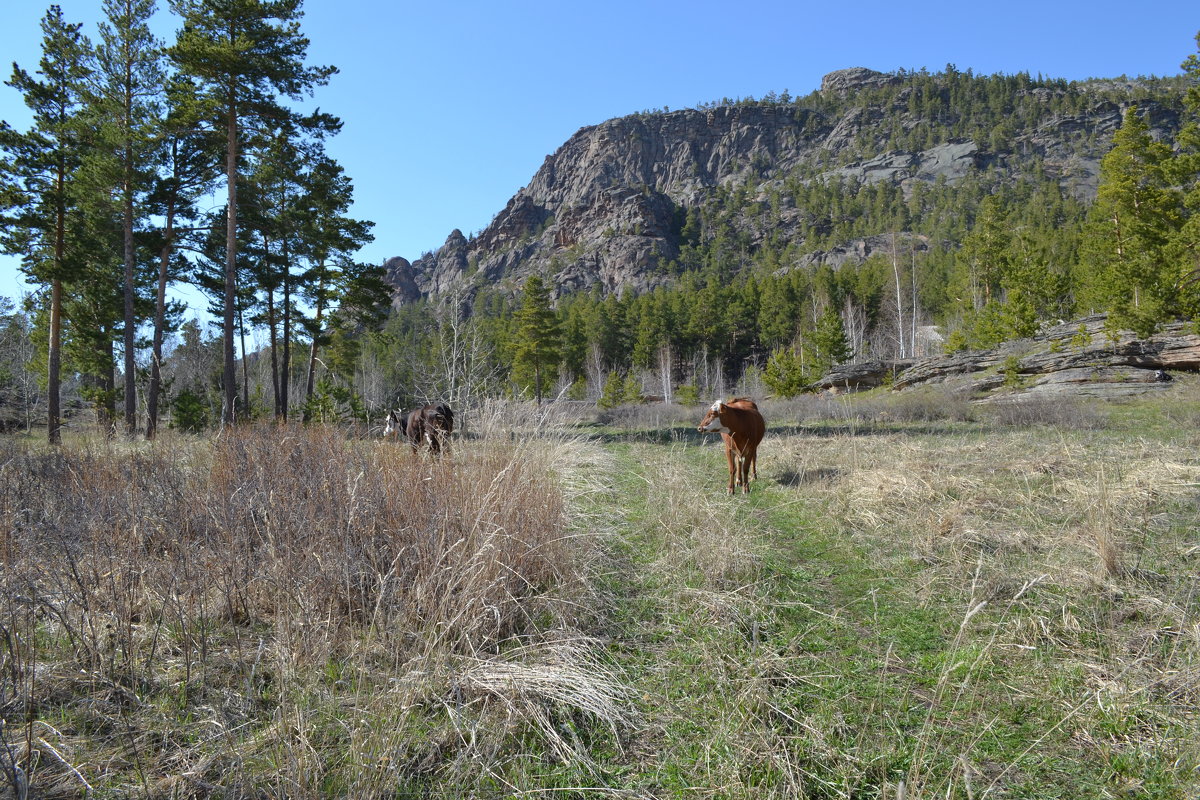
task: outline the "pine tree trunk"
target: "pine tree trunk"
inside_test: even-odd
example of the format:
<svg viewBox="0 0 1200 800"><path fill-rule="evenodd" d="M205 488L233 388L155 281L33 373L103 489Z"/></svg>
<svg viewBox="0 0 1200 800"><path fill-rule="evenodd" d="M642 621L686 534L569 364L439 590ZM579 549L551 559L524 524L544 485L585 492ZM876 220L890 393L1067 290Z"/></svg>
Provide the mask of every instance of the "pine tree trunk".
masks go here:
<svg viewBox="0 0 1200 800"><path fill-rule="evenodd" d="M240 296L239 295L237 312L238 320L238 328L240 340L242 372L242 413L249 416L250 410L250 405L248 389L249 380L248 377L248 365L246 349L245 328L242 305Z"/></svg>
<svg viewBox="0 0 1200 800"><path fill-rule="evenodd" d="M147 399L147 418L146 439L153 439L157 433L158 410L161 388L161 364L165 322L165 297L170 257L172 249L174 233L173 229L174 207L173 201L169 199L165 214L165 243L160 255L152 347L149 385Z"/></svg>
<svg viewBox="0 0 1200 800"><path fill-rule="evenodd" d="M314 329L308 362L305 393L305 409L302 421L308 422L310 418L309 406L315 387L315 372L318 349L318 342L320 335L324 304L318 299L314 323ZM318 293L319 298L323 292L323 285Z"/></svg>
<svg viewBox="0 0 1200 800"><path fill-rule="evenodd" d="M126 173L124 187L123 253L124 259L124 334L123 338L124 354L124 418L126 434L131 437L135 435L137 427L136 411L137 407L135 363L134 279L133 200L128 155L126 155Z"/></svg>
<svg viewBox="0 0 1200 800"><path fill-rule="evenodd" d="M115 435L117 422L115 386L116 387L115 375L116 361L114 351L114 343L110 327L106 326L104 330L104 343L100 348L101 362L104 367L103 373L97 377L101 392L105 436L110 438Z"/></svg>
<svg viewBox="0 0 1200 800"><path fill-rule="evenodd" d="M284 266L283 281L284 294L283 299L283 355L280 367L280 419L286 424L289 414L290 398L290 364L291 326L291 290L288 240L285 235L282 244L282 250Z"/></svg>
<svg viewBox="0 0 1200 800"><path fill-rule="evenodd" d="M228 199L227 209L225 282L224 286L223 347L223 400L221 424L223 428L231 426L237 421L236 407L237 397L234 334L236 292L236 262L237 252L236 229L237 201L237 160L238 136L235 98L231 95L227 111L227 157L226 172Z"/></svg>
<svg viewBox="0 0 1200 800"><path fill-rule="evenodd" d="M48 395L47 399L48 417L48 440L51 445L61 445L61 415L60 394L62 283L60 279L56 278L52 281L48 357ZM62 244L56 244L56 248L60 248Z"/></svg>
<svg viewBox="0 0 1200 800"><path fill-rule="evenodd" d="M52 279L50 330L48 352L47 402L48 410L48 442L53 445L61 445L61 408L60 385L61 381L62 281L60 275ZM64 195L65 187L65 167L61 160L57 164L56 186L56 225L54 249L54 262L56 270L62 270L65 258L66 212Z"/></svg>
<svg viewBox="0 0 1200 800"><path fill-rule="evenodd" d="M275 418L281 418L280 382L278 348L278 329L274 301L274 288L269 288L267 292L267 314L271 360L271 370L273 397L273 413Z"/></svg>

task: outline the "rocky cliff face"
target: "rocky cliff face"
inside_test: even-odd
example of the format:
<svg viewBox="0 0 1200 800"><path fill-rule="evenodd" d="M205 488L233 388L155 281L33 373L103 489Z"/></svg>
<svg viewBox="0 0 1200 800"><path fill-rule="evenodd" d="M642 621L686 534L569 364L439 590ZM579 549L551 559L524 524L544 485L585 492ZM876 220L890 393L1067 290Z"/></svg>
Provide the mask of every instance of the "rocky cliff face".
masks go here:
<svg viewBox="0 0 1200 800"><path fill-rule="evenodd" d="M1030 102L1050 103L1057 93L1070 92L1083 97L1081 114L1055 114L1031 128L1015 127L1003 144L959 138L911 151L888 150L879 125L907 111L909 99L899 77L857 68L828 74L809 103L759 103L630 116L581 129L550 157L485 230L470 239L453 230L441 249L414 262L397 257L387 263L397 302L496 283L514 290L532 272L547 276L557 294L600 287L604 292L646 291L671 280L663 267L678 254L683 213L706 202L717 187L735 187L753 181L761 190L801 174L808 180L889 181L909 192L916 183L955 182L978 170L1016 170L1033 159L1065 188L1083 198L1094 195L1099 162L1121 120L1122 104L1104 99L1087 100L1087 86L1067 89L1036 88L1029 93ZM807 256L809 263L837 263L865 258L881 244L868 238ZM1150 123L1159 131L1171 130L1179 121L1168 108L1150 108ZM804 213L804 209L783 208L774 234L786 237L789 217ZM871 92L891 90L891 106L861 100ZM901 125L918 125L919 117L911 115Z"/></svg>

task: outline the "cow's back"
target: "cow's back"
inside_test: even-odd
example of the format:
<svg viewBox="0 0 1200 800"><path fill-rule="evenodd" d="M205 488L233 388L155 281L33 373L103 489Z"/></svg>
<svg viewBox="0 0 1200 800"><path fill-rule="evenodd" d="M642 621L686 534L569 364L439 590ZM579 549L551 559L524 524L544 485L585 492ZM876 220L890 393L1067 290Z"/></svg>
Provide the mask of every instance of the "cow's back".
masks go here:
<svg viewBox="0 0 1200 800"><path fill-rule="evenodd" d="M725 416L721 419L732 431L745 437L749 444L756 446L765 437L765 422L755 403L747 398L738 398L725 405L730 418L727 422Z"/></svg>

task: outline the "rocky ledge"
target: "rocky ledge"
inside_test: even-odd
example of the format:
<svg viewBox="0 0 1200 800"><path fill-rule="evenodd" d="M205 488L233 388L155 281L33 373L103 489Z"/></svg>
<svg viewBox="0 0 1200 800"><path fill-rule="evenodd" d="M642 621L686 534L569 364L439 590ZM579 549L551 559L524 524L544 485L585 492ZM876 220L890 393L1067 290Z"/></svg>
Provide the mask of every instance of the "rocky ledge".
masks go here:
<svg viewBox="0 0 1200 800"><path fill-rule="evenodd" d="M1036 336L1009 342L991 350L962 352L909 361L874 361L840 366L809 388L820 391L853 391L881 386L889 381L894 391L935 384L948 384L982 402L1062 395L1119 397L1163 390L1170 386L1177 372L1200 372L1200 337L1193 322L1170 323L1150 338L1141 339L1126 330L1112 335L1105 327L1105 315L1096 315L1046 328Z"/></svg>

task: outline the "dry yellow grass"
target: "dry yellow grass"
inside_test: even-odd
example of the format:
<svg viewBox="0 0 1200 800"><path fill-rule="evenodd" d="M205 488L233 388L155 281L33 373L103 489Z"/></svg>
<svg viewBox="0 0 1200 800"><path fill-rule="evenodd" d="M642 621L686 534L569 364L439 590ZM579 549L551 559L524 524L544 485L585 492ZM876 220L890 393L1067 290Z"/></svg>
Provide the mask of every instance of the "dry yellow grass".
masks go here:
<svg viewBox="0 0 1200 800"><path fill-rule="evenodd" d="M201 797L220 787L234 796L266 791L294 797L379 796L399 780L439 774L447 785L473 785L524 736L539 738L563 757L586 761L586 753L561 735L560 716L575 713L611 727L622 720L620 680L602 673L599 643L576 630L591 615L592 580L601 538L568 529L568 504L595 491L596 450L553 427L519 439L500 436L458 443L449 457L414 456L406 446L349 439L333 429L264 427L231 431L212 441L166 436L151 446L89 440L50 454L9 441L0 460L0 559L0 704L9 723L0 742L41 794L76 795L81 789Z"/></svg>

